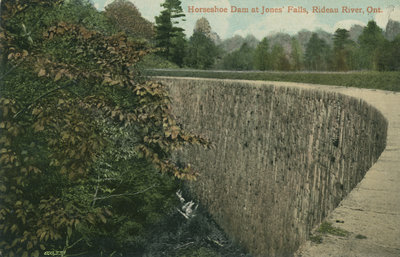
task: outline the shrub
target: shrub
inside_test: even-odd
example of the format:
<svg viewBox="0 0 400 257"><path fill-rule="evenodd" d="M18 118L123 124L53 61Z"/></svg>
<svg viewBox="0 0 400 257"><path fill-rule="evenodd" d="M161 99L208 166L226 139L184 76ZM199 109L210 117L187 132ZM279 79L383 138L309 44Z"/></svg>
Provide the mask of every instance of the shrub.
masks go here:
<svg viewBox="0 0 400 257"><path fill-rule="evenodd" d="M177 188L176 179L194 179L197 173L188 166L179 167L170 160L170 152L187 144L207 144L205 139L186 132L179 127L171 113L170 104L166 89L160 83L143 80L136 63L153 50L143 42L132 40L122 33L117 33L102 15L96 11L90 3L76 0L67 2L38 0L32 1L22 0L18 1L2 1L1 33L3 57L0 108L0 192L1 247L3 256L39 256L43 251L54 250L64 251L68 254L101 254L124 253L124 247L143 249L144 239L149 227L170 211L176 203L174 193Z"/></svg>

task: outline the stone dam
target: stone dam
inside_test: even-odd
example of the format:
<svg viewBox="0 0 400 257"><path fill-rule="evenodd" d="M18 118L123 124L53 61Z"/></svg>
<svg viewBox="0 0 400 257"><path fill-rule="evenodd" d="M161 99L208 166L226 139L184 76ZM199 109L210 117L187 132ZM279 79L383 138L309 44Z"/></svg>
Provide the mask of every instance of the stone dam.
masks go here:
<svg viewBox="0 0 400 257"><path fill-rule="evenodd" d="M297 87L276 85L271 82L259 82L201 79L156 78L168 86L173 105L173 111L185 129L204 135L214 143L215 147L209 150L198 147L185 148L177 157L192 164L201 174L196 181L190 183L190 187L196 197L207 209L222 229L234 240L255 256L282 257L291 256L308 237L312 229L322 221L360 181L385 148L388 124L386 119L379 111L362 100L334 92Z"/></svg>

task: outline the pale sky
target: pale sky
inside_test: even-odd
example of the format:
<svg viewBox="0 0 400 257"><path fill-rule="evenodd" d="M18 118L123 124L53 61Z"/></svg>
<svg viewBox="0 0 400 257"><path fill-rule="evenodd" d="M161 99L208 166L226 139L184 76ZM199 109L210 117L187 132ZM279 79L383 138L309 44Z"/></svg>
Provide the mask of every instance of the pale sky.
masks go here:
<svg viewBox="0 0 400 257"><path fill-rule="evenodd" d="M394 20L400 21L400 0L287 0L181 0L183 9L186 16L186 21L180 23L180 27L184 28L188 37L192 34L194 25L197 19L204 17L208 19L213 30L223 39L238 35L245 36L251 33L259 39L276 32L281 32L294 34L303 29L313 30L322 29L329 32L333 32L338 28L344 28L348 29L354 24L366 25L369 20L375 20L380 27L385 28L389 17ZM159 15L161 9L160 4L165 0L130 0L140 11L144 17L152 22L155 22L154 17ZM219 14L211 13L207 14L201 13L188 13L188 6L193 6L196 8L228 8L228 13ZM339 13L312 13L313 6L339 9ZM91 0L99 10L104 10L105 6L114 0ZM261 14L264 5L265 8L282 8L283 13L265 14ZM301 13L288 12L289 6L305 8L309 14ZM347 6L348 10L361 8L361 13L342 13L342 6ZM230 12L233 7L248 8L249 13ZM251 9L259 7L259 13L251 13ZM374 13L373 10L380 8L381 13ZM373 11L368 14L368 10Z"/></svg>

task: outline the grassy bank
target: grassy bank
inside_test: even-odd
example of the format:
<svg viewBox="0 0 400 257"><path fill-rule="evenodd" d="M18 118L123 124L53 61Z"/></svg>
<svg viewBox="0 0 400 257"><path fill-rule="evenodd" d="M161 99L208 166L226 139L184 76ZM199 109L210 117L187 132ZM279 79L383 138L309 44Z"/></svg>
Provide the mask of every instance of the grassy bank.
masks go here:
<svg viewBox="0 0 400 257"><path fill-rule="evenodd" d="M189 77L211 78L224 79L237 79L252 80L275 81L282 81L318 84L363 88L376 89L400 92L400 72L372 72L374 71L341 73L339 72L266 72L252 71L246 72L224 71L212 71L190 70L148 70L146 72L148 76L166 76Z"/></svg>

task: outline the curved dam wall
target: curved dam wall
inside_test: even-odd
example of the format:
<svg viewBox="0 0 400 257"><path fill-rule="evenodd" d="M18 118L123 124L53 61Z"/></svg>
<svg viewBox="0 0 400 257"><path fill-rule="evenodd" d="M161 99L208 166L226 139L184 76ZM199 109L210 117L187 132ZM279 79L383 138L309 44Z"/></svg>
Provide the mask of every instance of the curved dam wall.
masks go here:
<svg viewBox="0 0 400 257"><path fill-rule="evenodd" d="M197 181L189 183L192 191L205 206L224 231L255 256L290 256L308 236L312 228L321 222L339 203L361 179L385 148L387 127L387 122L380 112L363 101L336 93L289 87L275 86L268 83L258 82L164 78L159 80L168 85L173 104L173 111L185 129L205 135L215 144L215 149L208 150L198 147L185 148L177 157L192 164L201 174Z"/></svg>

